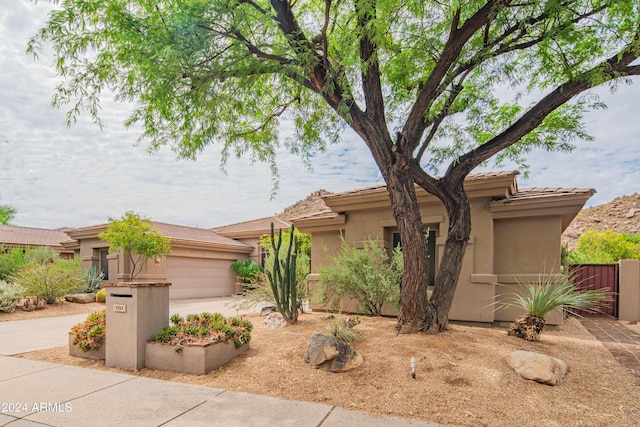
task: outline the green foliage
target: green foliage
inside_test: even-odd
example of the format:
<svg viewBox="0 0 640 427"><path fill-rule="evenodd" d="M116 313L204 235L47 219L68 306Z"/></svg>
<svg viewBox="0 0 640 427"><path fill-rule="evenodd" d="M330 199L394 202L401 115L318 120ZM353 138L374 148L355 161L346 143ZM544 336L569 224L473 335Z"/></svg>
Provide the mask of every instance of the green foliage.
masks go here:
<svg viewBox="0 0 640 427"><path fill-rule="evenodd" d="M85 287L84 292L91 293L95 293L99 291L102 284L104 278L104 274L102 271L98 272L96 268L92 266L92 268L84 270L85 279Z"/></svg>
<svg viewBox="0 0 640 427"><path fill-rule="evenodd" d="M596 312L598 304L612 300L612 294L605 290L578 290L568 275L560 274L558 275L541 275L538 282L527 283L522 286L524 292L507 295L498 295L496 303L508 307L518 307L526 310L527 315L539 318L544 318L546 314L557 308L562 309L575 315L575 310L583 310L589 312Z"/></svg>
<svg viewBox="0 0 640 427"><path fill-rule="evenodd" d="M1 245L0 246L0 280L6 280L27 264L25 252L22 248L14 248L8 249Z"/></svg>
<svg viewBox="0 0 640 427"><path fill-rule="evenodd" d="M107 290L106 289L102 289L96 293L96 302L103 303L107 302L106 301L106 294Z"/></svg>
<svg viewBox="0 0 640 427"><path fill-rule="evenodd" d="M601 232L590 230L580 236L576 249L570 252L567 258L569 263L574 264L613 264L623 259L640 259L640 234L618 233L608 230Z"/></svg>
<svg viewBox="0 0 640 427"><path fill-rule="evenodd" d="M289 234L289 245L286 245L286 251L281 251L284 242L282 229L279 230L279 234L276 240L274 230L274 224L271 222L271 248L270 257L272 257L271 267L267 267L266 273L271 287L276 304L277 309L288 322L296 322L300 305L298 294L298 279L296 274L297 258L299 250L298 243L298 239L294 232L294 227L292 224Z"/></svg>
<svg viewBox="0 0 640 427"><path fill-rule="evenodd" d="M73 338L72 344L78 346L83 352L87 352L91 350L98 350L104 345L106 337L106 310L102 310L101 312L90 313L85 321L74 326L71 330L71 334Z"/></svg>
<svg viewBox="0 0 640 427"><path fill-rule="evenodd" d="M24 289L20 285L0 280L0 312L5 312L9 313L14 311L17 304L24 296Z"/></svg>
<svg viewBox="0 0 640 427"><path fill-rule="evenodd" d="M296 258L296 280L298 284L297 291L297 295L298 299L308 298L307 292L306 279L311 270L311 235L303 233L294 228L293 235L298 241L298 252ZM260 240L259 246L270 252L264 261L266 271L273 270L275 258L272 242L277 246L280 241L281 248L279 252L279 257L281 262L288 251L291 240L291 233L283 233L281 237L278 235L273 238L269 235L263 235ZM263 279L269 280L265 275ZM260 281L260 276L256 278Z"/></svg>
<svg viewBox="0 0 640 427"><path fill-rule="evenodd" d="M17 283L23 287L25 291L25 295L38 297L43 299L49 304L55 303L57 299L67 294L77 292L82 290L84 286L84 275L80 259L67 260L58 258L53 261L48 261L43 263L34 261L30 263L12 276L11 280Z"/></svg>
<svg viewBox="0 0 640 427"><path fill-rule="evenodd" d="M150 220L132 212L128 212L123 215L121 219L109 219L110 223L107 231L100 233L98 238L110 244L109 253L116 253L123 249L125 254L131 265L131 280L133 281L140 272L150 257L163 257L169 254L171 251L170 239L164 236L154 228Z"/></svg>
<svg viewBox="0 0 640 427"><path fill-rule="evenodd" d="M355 300L359 310L366 314L379 315L384 303L397 303L399 296L399 288L403 272L402 253L399 248L395 248L391 261L388 256L387 251L380 242L366 238L363 243L363 249L348 246L343 238L340 252L332 257L328 255L329 261L328 265L318 267L320 278L320 285L314 299L321 303L330 303L333 308L337 309L342 298L350 298Z"/></svg>
<svg viewBox="0 0 640 427"><path fill-rule="evenodd" d="M236 348L250 342L253 325L247 320L234 317L226 318L220 313L205 313L198 314L190 314L183 318L179 315L175 314L170 317L171 325L164 328L155 335L155 341L159 343L165 343L173 345L177 353L181 352L183 347L191 343L207 343L226 342L233 341Z"/></svg>
<svg viewBox="0 0 640 427"><path fill-rule="evenodd" d="M15 208L11 206L7 205L0 205L0 224L9 225L13 219L14 219L17 212Z"/></svg>
<svg viewBox="0 0 640 427"><path fill-rule="evenodd" d="M340 319L336 318L332 319L331 323L327 326L326 330L328 334L348 344L358 340L362 339L362 335L352 327L359 323L356 316L355 320L351 318L345 319Z"/></svg>
<svg viewBox="0 0 640 427"><path fill-rule="evenodd" d="M236 275L246 279L250 279L263 272L263 268L258 264L250 260L241 261L239 260L235 262L231 266Z"/></svg>
<svg viewBox="0 0 640 427"><path fill-rule="evenodd" d="M28 249L25 253L25 260L27 264L45 264L54 262L60 258L60 254L52 248L48 246L39 246Z"/></svg>

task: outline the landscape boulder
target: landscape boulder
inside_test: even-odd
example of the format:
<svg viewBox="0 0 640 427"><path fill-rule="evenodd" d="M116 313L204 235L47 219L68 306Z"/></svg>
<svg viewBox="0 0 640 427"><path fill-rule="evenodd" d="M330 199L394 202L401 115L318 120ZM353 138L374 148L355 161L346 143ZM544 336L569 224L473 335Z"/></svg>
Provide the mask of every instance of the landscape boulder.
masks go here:
<svg viewBox="0 0 640 427"><path fill-rule="evenodd" d="M568 370L567 364L562 360L538 353L522 350L518 350L511 353L507 358L509 364L519 375L526 379L532 380L537 382L554 386L559 384L564 378Z"/></svg>
<svg viewBox="0 0 640 427"><path fill-rule="evenodd" d="M93 293L79 293L75 294L69 295L65 297L66 300L71 302L84 304L96 302L96 295Z"/></svg>
<svg viewBox="0 0 640 427"><path fill-rule="evenodd" d="M282 315L278 312L272 312L265 317L265 323L267 328L272 329L282 328L287 326L287 322Z"/></svg>
<svg viewBox="0 0 640 427"><path fill-rule="evenodd" d="M364 363L364 358L359 352L346 343L332 336L316 333L311 338L306 352L303 359L314 367L332 372L345 372L358 367Z"/></svg>

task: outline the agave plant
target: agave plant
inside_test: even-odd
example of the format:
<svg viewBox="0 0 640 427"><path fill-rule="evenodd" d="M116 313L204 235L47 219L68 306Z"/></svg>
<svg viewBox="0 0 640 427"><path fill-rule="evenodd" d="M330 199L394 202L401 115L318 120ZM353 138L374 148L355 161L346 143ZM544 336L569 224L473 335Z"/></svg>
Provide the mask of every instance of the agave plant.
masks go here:
<svg viewBox="0 0 640 427"><path fill-rule="evenodd" d="M540 274L539 281L523 285L524 290L522 294L509 294L505 300L502 295L498 296L498 302L504 307L518 307L525 310L526 314L518 318L511 324L508 333L529 341L537 341L546 322L545 315L558 307L566 312L581 317L575 310L581 310L592 313L600 312L599 304L612 300L612 293L604 289L590 290L579 290L568 275L562 274L560 275L545 275L546 279Z"/></svg>

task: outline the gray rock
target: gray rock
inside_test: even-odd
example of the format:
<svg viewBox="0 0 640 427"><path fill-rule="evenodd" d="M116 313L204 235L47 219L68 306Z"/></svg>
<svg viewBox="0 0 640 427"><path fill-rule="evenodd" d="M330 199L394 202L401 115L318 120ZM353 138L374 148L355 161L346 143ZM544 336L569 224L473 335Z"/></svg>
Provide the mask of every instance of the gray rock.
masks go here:
<svg viewBox="0 0 640 427"><path fill-rule="evenodd" d="M274 329L281 328L287 326L287 322L282 315L278 312L272 312L266 316L265 321L266 327L270 329Z"/></svg>
<svg viewBox="0 0 640 427"><path fill-rule="evenodd" d="M524 378L548 385L558 385L564 378L569 369L566 363L562 360L538 353L521 350L517 350L507 356L507 360L511 367L520 375Z"/></svg>
<svg viewBox="0 0 640 427"><path fill-rule="evenodd" d="M96 302L96 295L92 293L77 293L79 294L74 294L66 296L65 299L72 302L79 303L83 304Z"/></svg>
<svg viewBox="0 0 640 427"><path fill-rule="evenodd" d="M359 352L346 343L328 335L317 333L312 336L305 354L304 360L312 365L313 367L332 372L345 372L358 367L364 363L364 358Z"/></svg>
<svg viewBox="0 0 640 427"><path fill-rule="evenodd" d="M272 305L270 306L268 306L262 307L260 316L265 316L275 311L276 307Z"/></svg>

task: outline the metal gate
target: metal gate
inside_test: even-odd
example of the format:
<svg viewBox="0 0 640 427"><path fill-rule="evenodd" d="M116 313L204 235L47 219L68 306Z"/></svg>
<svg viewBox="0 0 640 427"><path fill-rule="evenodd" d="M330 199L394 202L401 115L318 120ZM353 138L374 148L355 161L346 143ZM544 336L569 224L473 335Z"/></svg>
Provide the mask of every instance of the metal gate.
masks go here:
<svg viewBox="0 0 640 427"><path fill-rule="evenodd" d="M580 310L576 310L577 314L584 316L592 316L605 315L617 318L618 314L619 271L619 264L581 264L579 265L569 265L569 271L570 277L574 285L580 290L588 290L605 289L612 293L613 297L611 301L605 302L599 307L597 313L591 313Z"/></svg>

